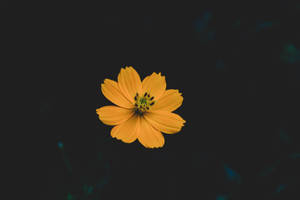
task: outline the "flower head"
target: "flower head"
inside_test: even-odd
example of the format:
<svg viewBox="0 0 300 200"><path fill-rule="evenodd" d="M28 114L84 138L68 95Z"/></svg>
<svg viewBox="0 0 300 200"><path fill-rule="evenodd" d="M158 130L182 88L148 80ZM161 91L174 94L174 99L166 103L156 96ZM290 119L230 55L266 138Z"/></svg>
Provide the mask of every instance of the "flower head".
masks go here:
<svg viewBox="0 0 300 200"><path fill-rule="evenodd" d="M172 112L182 105L183 99L182 95L178 90L170 89L166 90L166 79L161 74L153 73L141 81L139 74L131 67L122 68L118 76L118 82L109 79L105 79L103 84L101 84L101 88L103 95L115 105L106 106L96 109L99 118L104 124L114 126L111 131L111 136L120 140L126 143L131 143L137 140L144 146L147 148L155 148L162 147L165 142L164 138L161 132L168 134L173 134L179 132L183 126L185 122L180 116Z"/></svg>

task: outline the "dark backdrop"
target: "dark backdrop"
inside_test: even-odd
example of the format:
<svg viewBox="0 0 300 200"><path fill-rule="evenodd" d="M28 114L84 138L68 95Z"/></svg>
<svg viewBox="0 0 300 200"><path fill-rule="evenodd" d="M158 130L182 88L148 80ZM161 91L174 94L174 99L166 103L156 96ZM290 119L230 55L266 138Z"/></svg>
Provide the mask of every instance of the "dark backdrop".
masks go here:
<svg viewBox="0 0 300 200"><path fill-rule="evenodd" d="M257 5L237 4L234 8L219 4L204 4L200 6L176 11L114 11L105 14L101 13L94 16L82 14L46 14L42 20L44 24L41 33L45 35L41 41L45 48L41 62L40 97L40 135L36 138L39 145L39 180L44 182L38 189L42 199L223 199L295 199L299 198L299 145L299 101L300 75L299 4L286 3L265 5ZM105 78L116 79L121 67L131 64L144 77L153 72L161 72L166 76L168 89L178 89L183 93L184 103L176 112L188 122L179 134L165 135L166 143L162 149L146 149L137 142L130 144L125 144L110 137L110 127L101 123L95 112L96 108L112 104L101 94L100 85ZM96 106L92 95L92 86L96 81ZM94 112L96 120L95 130L91 117Z"/></svg>

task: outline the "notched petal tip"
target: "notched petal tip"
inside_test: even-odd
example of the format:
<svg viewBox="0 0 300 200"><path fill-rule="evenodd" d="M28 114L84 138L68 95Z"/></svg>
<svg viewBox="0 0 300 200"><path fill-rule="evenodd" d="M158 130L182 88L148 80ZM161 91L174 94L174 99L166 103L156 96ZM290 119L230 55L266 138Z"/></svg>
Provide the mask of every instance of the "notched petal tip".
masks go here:
<svg viewBox="0 0 300 200"><path fill-rule="evenodd" d="M163 147L164 145L152 147L147 147L143 145L145 148L152 149L158 149Z"/></svg>
<svg viewBox="0 0 300 200"><path fill-rule="evenodd" d="M185 120L183 119L177 114L171 112L165 111L155 111L153 112L147 113L145 116L146 120L156 129L164 133L168 134L172 134L177 133L181 131L183 126L184 126Z"/></svg>
<svg viewBox="0 0 300 200"><path fill-rule="evenodd" d="M157 102L156 105L154 105L152 109L153 111L160 110L169 111L171 112L177 109L182 105L183 101L183 97L179 91L180 90L173 89L169 89L168 91L167 89Z"/></svg>
<svg viewBox="0 0 300 200"><path fill-rule="evenodd" d="M121 91L119 87L117 82L114 81L109 79L105 79L104 81L105 82L101 84L101 90L104 96L113 103L121 107L128 108L132 108L133 106L133 105L124 95Z"/></svg>
<svg viewBox="0 0 300 200"><path fill-rule="evenodd" d="M107 84L115 82L115 81L107 78L105 79L104 79L102 84Z"/></svg>
<svg viewBox="0 0 300 200"><path fill-rule="evenodd" d="M132 67L134 66L124 66L126 67L122 67L120 70L120 72L127 71L135 71L136 73L136 70Z"/></svg>
<svg viewBox="0 0 300 200"><path fill-rule="evenodd" d="M150 95L155 97L155 100L158 100L163 94L166 90L166 83L165 76L161 76L161 73L157 74L158 73L154 72L152 74L144 78L144 79L142 82L142 93L146 92L150 93Z"/></svg>
<svg viewBox="0 0 300 200"><path fill-rule="evenodd" d="M127 99L133 103L134 103L133 100L135 93L141 90L142 85L140 77L136 70L131 66L126 66L125 68L121 68L120 72L118 76L118 84L120 89L126 97Z"/></svg>
<svg viewBox="0 0 300 200"><path fill-rule="evenodd" d="M98 114L98 116L100 112L100 108L97 108L96 110L96 114Z"/></svg>
<svg viewBox="0 0 300 200"><path fill-rule="evenodd" d="M138 139L136 138L130 139L130 140L118 137L119 136L116 136L111 138L114 138L124 143L125 143L129 144L134 142Z"/></svg>

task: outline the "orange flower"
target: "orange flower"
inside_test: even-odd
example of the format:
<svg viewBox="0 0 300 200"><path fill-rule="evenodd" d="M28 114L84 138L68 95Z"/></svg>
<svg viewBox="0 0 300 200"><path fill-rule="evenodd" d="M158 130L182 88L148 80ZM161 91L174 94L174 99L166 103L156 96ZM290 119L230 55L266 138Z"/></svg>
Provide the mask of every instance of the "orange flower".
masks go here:
<svg viewBox="0 0 300 200"><path fill-rule="evenodd" d="M102 92L106 98L116 105L104 106L96 110L99 118L104 124L114 126L111 131L111 136L120 140L126 143L132 143L137 139L141 144L147 148L155 148L162 147L165 142L164 138L161 132L168 134L173 134L179 132L183 126L185 122L180 116L172 112L182 105L183 98L178 90L170 89L166 91L166 84L165 77L160 75L162 74L153 73L141 81L139 74L131 67L122 68L118 76L118 82L106 78L101 86Z"/></svg>

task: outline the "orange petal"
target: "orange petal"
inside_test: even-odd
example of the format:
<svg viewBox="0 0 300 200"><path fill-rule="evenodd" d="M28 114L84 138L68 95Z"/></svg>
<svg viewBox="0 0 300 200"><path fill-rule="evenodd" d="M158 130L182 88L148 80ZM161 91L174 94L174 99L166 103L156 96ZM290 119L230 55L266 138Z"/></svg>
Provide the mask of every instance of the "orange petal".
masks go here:
<svg viewBox="0 0 300 200"><path fill-rule="evenodd" d="M103 84L101 84L101 89L104 96L113 103L121 107L128 108L133 108L133 104L124 96L120 90L117 82L114 81L109 79L105 79Z"/></svg>
<svg viewBox="0 0 300 200"><path fill-rule="evenodd" d="M144 115L144 116L149 123L155 128L158 130L163 132L164 133L171 134L179 132L184 125L185 121L178 115L177 114L166 111L152 111L154 112L149 112Z"/></svg>
<svg viewBox="0 0 300 200"><path fill-rule="evenodd" d="M121 68L121 70L118 76L118 84L120 89L129 100L133 103L134 103L134 98L136 94L136 93L140 91L142 86L140 77L138 73L136 72L134 68L130 67L126 67L125 69L123 68Z"/></svg>
<svg viewBox="0 0 300 200"><path fill-rule="evenodd" d="M154 96L154 99L157 100L162 96L166 89L166 83L165 76L161 76L161 74L153 73L149 76L148 76L143 80L142 85L142 94L144 94L146 92L150 94L152 96Z"/></svg>
<svg viewBox="0 0 300 200"><path fill-rule="evenodd" d="M138 139L141 144L147 148L158 148L163 146L165 142L165 140L161 132L154 128L142 117L141 116L140 124L140 128L138 134Z"/></svg>
<svg viewBox="0 0 300 200"><path fill-rule="evenodd" d="M127 109L115 106L104 106L96 110L96 112L99 116L99 118L104 124L109 125L116 125L121 123L127 120L134 114L133 110L129 109Z"/></svg>
<svg viewBox="0 0 300 200"><path fill-rule="evenodd" d="M159 99L154 105L151 109L152 110L160 110L169 111L171 112L175 110L182 105L183 99L183 98L179 92L178 90L170 89L168 90L166 90L166 91Z"/></svg>
<svg viewBox="0 0 300 200"><path fill-rule="evenodd" d="M116 138L126 143L130 143L134 142L137 138L137 133L139 129L140 123L139 124L140 118L141 117L134 115L126 121L112 128L111 132L111 136L114 138Z"/></svg>

